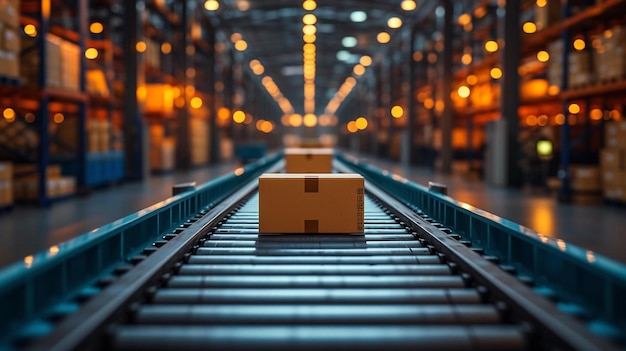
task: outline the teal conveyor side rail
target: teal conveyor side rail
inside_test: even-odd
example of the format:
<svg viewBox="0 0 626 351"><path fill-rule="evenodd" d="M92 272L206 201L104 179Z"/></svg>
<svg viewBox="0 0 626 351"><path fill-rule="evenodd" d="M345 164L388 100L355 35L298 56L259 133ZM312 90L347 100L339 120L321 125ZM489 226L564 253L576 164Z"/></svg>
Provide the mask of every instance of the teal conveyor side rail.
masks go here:
<svg viewBox="0 0 626 351"><path fill-rule="evenodd" d="M235 191L242 185L257 177L265 170L276 164L282 159L282 153L277 153L195 188L170 198L99 228L83 234L74 239L31 256L0 271L0 348L2 348L2 339L16 333L27 334L46 334L51 326L40 319L41 315L54 313L55 309L72 308L72 304L68 300L81 294L95 293L92 284L105 274L109 274L116 267L126 263L128 259L159 238L202 210L211 208Z"/></svg>
<svg viewBox="0 0 626 351"><path fill-rule="evenodd" d="M562 240L548 237L518 224L441 194L389 172L372 166L353 157L337 152L335 157L350 167L354 172L361 173L368 180L411 208L415 211L421 211L457 233L474 246L483 248L486 254L497 257L500 264L514 267L519 277L531 278L537 292L557 301L559 309L581 317L592 331L598 334L619 339L623 342L626 337L626 266L592 252L567 243Z"/></svg>

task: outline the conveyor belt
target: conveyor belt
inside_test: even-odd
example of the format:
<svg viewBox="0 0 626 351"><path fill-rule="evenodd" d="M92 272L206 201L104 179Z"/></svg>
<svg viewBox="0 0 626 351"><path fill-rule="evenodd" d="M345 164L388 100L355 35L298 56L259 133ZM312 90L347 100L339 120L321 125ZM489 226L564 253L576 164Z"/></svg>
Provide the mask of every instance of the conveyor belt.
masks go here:
<svg viewBox="0 0 626 351"><path fill-rule="evenodd" d="M472 250L451 231L422 213L416 213L366 181L365 214L365 233L361 235L287 235L258 234L258 196L254 180L234 193L226 200L197 214L130 261L135 265L115 269L121 277L103 280L105 288L75 313L63 320L53 332L31 345L33 349L57 350L80 349L105 350L262 350L379 350L389 348L396 350L545 350L578 348L588 350L612 350L611 345L589 333L584 325L559 312L551 302L535 294L521 282L492 263L493 257L482 257L479 250Z"/></svg>
<svg viewBox="0 0 626 351"><path fill-rule="evenodd" d="M209 235L162 288L152 291L148 302L135 306L130 321L115 328L111 336L111 348L115 350L194 349L271 349L275 350L316 349L380 349L392 347L396 349L478 349L519 350L527 346L524 330L520 325L507 323L494 304L484 303L478 290L467 285L463 277L456 273L408 230L369 197L365 202L365 235L258 235L258 194L255 194Z"/></svg>

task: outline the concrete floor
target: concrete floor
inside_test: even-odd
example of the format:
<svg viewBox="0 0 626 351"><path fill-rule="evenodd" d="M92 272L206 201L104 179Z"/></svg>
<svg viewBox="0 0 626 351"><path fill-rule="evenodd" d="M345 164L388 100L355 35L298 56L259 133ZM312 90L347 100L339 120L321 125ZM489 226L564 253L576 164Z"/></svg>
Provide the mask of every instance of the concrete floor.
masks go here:
<svg viewBox="0 0 626 351"><path fill-rule="evenodd" d="M172 184L195 181L201 184L233 170L239 165L233 162L189 171L151 177L143 182L128 183L98 190L85 197L77 197L56 203L47 209L34 206L18 206L11 212L0 215L0 268L22 259L26 256L48 248L156 203L170 196ZM546 235L562 239L568 243L576 245L624 263L626 258L626 208L602 205L587 206L558 203L549 195L515 189L490 188L480 181L470 181L461 176L436 174L429 170L414 167L402 168L396 163L378 159L367 159L374 165L424 185L430 180L448 185L449 196L518 223Z"/></svg>

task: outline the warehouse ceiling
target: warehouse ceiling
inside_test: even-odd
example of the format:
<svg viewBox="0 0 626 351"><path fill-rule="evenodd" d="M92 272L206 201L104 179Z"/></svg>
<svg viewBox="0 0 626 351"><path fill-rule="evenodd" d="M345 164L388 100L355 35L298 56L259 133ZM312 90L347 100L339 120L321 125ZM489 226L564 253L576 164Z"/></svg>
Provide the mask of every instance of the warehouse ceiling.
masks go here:
<svg viewBox="0 0 626 351"><path fill-rule="evenodd" d="M239 33L249 46L242 53L245 64L257 58L265 68L265 75L271 76L284 96L290 101L297 113L304 113L303 44L303 16L308 13L312 13L317 17L316 36L315 113L320 114L339 87L352 72L354 65L358 63L361 56L367 55L375 59L388 50L389 44L384 45L377 42L377 34L383 31L390 33L392 42L403 30L407 30L406 25L428 11L432 12L437 1L415 0L416 10L404 11L401 7L402 0L316 0L316 8L312 11L303 10L303 0L220 0L220 8L213 13L219 21L219 28L223 29L227 39L233 33ZM394 16L403 19L404 28L390 29L386 22ZM364 13L353 13L360 10Z"/></svg>

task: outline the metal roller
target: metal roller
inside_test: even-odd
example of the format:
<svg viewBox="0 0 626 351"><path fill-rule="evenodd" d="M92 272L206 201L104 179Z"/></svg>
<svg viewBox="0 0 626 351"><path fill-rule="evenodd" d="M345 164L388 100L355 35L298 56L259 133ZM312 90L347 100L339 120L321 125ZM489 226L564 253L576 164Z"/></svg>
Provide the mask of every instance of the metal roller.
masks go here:
<svg viewBox="0 0 626 351"><path fill-rule="evenodd" d="M491 305L387 305L369 304L365 305L315 304L308 305L296 304L233 305L221 304L219 305L145 305L138 310L134 317L134 322L142 324L154 324L221 325L229 324L238 325L297 325L320 324L350 324L354 325L381 324L421 324L438 325L445 324L449 325L458 324L496 324L500 322L497 310Z"/></svg>
<svg viewBox="0 0 626 351"><path fill-rule="evenodd" d="M441 264L441 258L435 255L413 256L406 255L400 256L294 256L265 256L243 255L194 255L189 258L188 263L193 264L291 264L295 265L300 264L417 264Z"/></svg>
<svg viewBox="0 0 626 351"><path fill-rule="evenodd" d="M291 256L310 255L319 255L342 256L356 255L360 256L375 255L427 255L432 254L428 248L376 248L358 247L346 249L325 249L309 248L310 249L297 248L289 249L287 244L286 247L263 247L263 245L257 243L257 247L202 247L197 250L197 254L204 255L219 254L217 255L234 254L239 255L244 254L255 255L287 255Z"/></svg>
<svg viewBox="0 0 626 351"><path fill-rule="evenodd" d="M263 248L308 249L341 249L364 248L370 249L373 248L417 248L423 246L418 240L398 241L387 241L369 242L364 239L363 241L356 240L348 241L333 241L327 242L321 241L274 241L258 240L254 241L250 240L212 240L204 241L203 247L250 247Z"/></svg>
<svg viewBox="0 0 626 351"><path fill-rule="evenodd" d="M383 275L379 276L363 275L358 276L352 275L274 275L270 276L262 275L176 275L168 283L168 287L215 288L315 288L418 288L465 288L466 284L460 276L450 275Z"/></svg>
<svg viewBox="0 0 626 351"><path fill-rule="evenodd" d="M366 275L370 276L385 275L450 275L450 270L449 266L443 264L435 265L402 265L392 264L370 265L288 265L265 265L261 264L257 265L235 264L209 265L201 265L189 264L181 267L179 274L186 275L264 275L268 276L275 275Z"/></svg>
<svg viewBox="0 0 626 351"><path fill-rule="evenodd" d="M287 235L249 234L210 234L210 240L256 240L261 236L265 242L281 242L285 241L289 242L293 241L304 242L314 240L317 240L327 242L349 242L355 240L354 236L361 237L368 242L385 241L389 240L393 241L398 240L415 240L414 236L405 232L398 234L386 234L380 235L374 234L360 235L356 234L352 235L334 235L316 234L315 239L311 239L311 235L303 235L291 234Z"/></svg>
<svg viewBox="0 0 626 351"><path fill-rule="evenodd" d="M518 326L419 326L385 325L359 326L330 325L326 326L124 326L115 331L111 347L117 350L131 350L135 351L167 349L185 351L214 349L221 350L321 350L329 351L336 350L392 350L396 351L458 350L522 350L526 348L523 331Z"/></svg>
<svg viewBox="0 0 626 351"><path fill-rule="evenodd" d="M310 304L332 304L336 303L345 304L380 304L384 303L395 304L481 304L480 295L473 289L427 289L405 288L300 288L257 289L237 288L207 289L185 287L187 288L168 288L159 290L151 299L152 303L159 304L244 304L251 303L262 304L266 303L283 304L289 303Z"/></svg>

